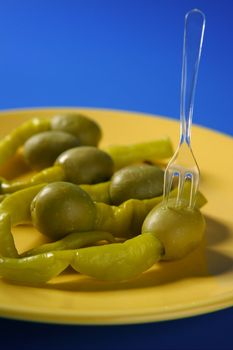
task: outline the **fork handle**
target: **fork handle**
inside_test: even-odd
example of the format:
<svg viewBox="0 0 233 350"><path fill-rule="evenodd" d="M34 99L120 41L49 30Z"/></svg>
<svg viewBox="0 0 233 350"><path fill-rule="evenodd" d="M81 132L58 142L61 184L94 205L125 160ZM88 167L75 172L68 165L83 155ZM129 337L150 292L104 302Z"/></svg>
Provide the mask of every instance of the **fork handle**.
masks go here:
<svg viewBox="0 0 233 350"><path fill-rule="evenodd" d="M180 110L181 130L180 143L186 142L190 146L190 141L192 120L195 91L197 79L202 47L205 25L205 16L199 9L194 9L189 12L185 15L184 36L183 48L182 67L181 92Z"/></svg>

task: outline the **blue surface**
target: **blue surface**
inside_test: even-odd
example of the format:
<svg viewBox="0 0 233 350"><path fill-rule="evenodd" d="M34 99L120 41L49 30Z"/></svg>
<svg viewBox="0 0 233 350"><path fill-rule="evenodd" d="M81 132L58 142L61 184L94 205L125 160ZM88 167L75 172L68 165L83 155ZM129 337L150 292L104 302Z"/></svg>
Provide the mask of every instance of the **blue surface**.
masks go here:
<svg viewBox="0 0 233 350"><path fill-rule="evenodd" d="M45 106L80 106L112 108L145 112L179 118L179 107L184 14L192 8L197 7L205 12L207 20L202 59L200 66L194 113L194 122L228 134L233 135L233 88L232 84L233 70L233 0L227 0L114 0L87 0L79 1L25 0L17 1L9 0L0 2L0 109ZM0 319L1 343L2 348L33 349L146 349L233 349L232 327L233 321L233 309L229 309L210 314L181 320L141 325L98 327L62 326L40 324Z"/></svg>

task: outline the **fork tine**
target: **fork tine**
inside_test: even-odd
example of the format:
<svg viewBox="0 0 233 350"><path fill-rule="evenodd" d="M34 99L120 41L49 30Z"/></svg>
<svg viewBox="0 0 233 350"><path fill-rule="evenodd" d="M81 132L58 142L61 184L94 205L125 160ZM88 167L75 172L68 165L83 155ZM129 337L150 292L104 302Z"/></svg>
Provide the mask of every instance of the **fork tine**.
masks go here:
<svg viewBox="0 0 233 350"><path fill-rule="evenodd" d="M180 174L179 177L178 184L177 195L176 202L176 206L178 206L180 201L182 197L184 186L185 181L185 177L184 174Z"/></svg>
<svg viewBox="0 0 233 350"><path fill-rule="evenodd" d="M191 209L194 208L195 204L196 194L198 190L199 180L199 174L198 172L194 172L192 175L191 180L191 188L190 195L189 206Z"/></svg>
<svg viewBox="0 0 233 350"><path fill-rule="evenodd" d="M174 174L168 167L165 171L164 176L164 185L163 196L163 200L166 206L167 206L167 204L171 190L174 176Z"/></svg>

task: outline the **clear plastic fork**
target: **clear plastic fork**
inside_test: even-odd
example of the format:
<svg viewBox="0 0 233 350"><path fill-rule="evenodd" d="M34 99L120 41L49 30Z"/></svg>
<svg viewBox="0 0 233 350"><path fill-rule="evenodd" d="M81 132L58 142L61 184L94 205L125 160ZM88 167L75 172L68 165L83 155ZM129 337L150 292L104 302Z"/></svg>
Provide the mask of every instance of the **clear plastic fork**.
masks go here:
<svg viewBox="0 0 233 350"><path fill-rule="evenodd" d="M193 9L185 15L184 36L183 48L182 69L181 90L180 113L180 139L178 147L174 155L170 161L165 171L164 180L164 201L167 206L170 192L175 178L178 178L178 185L176 201L177 206L181 203L185 181L190 181L191 185L188 203L188 207L193 208L195 204L195 199L199 184L200 171L191 147L191 131L193 111L195 92L202 47L205 25L205 16L199 9Z"/></svg>

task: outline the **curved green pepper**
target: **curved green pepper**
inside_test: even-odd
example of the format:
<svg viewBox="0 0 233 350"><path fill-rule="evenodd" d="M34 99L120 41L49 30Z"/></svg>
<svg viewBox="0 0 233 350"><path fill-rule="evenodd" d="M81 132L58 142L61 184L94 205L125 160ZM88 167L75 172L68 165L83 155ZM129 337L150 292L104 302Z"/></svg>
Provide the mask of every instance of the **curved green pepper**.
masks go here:
<svg viewBox="0 0 233 350"><path fill-rule="evenodd" d="M14 242L13 236L11 232L11 222L10 215L7 213L4 213L0 214L0 256L7 257L15 258L19 256Z"/></svg>
<svg viewBox="0 0 233 350"><path fill-rule="evenodd" d="M107 204L111 204L111 199L109 190L110 186L110 181L106 181L108 182L104 182L96 184L91 184L79 185L81 188L89 194L93 201L98 202L102 202Z"/></svg>
<svg viewBox="0 0 233 350"><path fill-rule="evenodd" d="M29 179L24 181L20 181L6 182L2 181L1 186L1 191L3 195L10 194L27 188L32 186L37 185L44 183L47 183L59 181L65 181L65 175L63 169L59 166L54 166L45 169L39 172L34 175Z"/></svg>
<svg viewBox="0 0 233 350"><path fill-rule="evenodd" d="M75 252L74 257L71 262L71 266L77 271L86 275L94 277L101 280L114 281L125 281L136 277L151 267L156 262L160 259L164 252L163 247L159 240L152 234L146 233L148 234L141 234L122 243L114 243L109 245L105 245L97 247L91 247L79 249Z"/></svg>
<svg viewBox="0 0 233 350"><path fill-rule="evenodd" d="M36 284L45 283L54 277L58 275L63 271L69 266L74 255L74 251L68 250L64 251L49 252L28 257L22 258L16 258L0 257L0 276L6 279L17 283L30 284Z"/></svg>
<svg viewBox="0 0 233 350"><path fill-rule="evenodd" d="M17 127L0 141L0 166L4 163L14 155L19 147L23 145L26 140L33 135L40 132L49 130L50 128L50 121L45 119L34 118L32 119L27 121L21 125Z"/></svg>
<svg viewBox="0 0 233 350"><path fill-rule="evenodd" d="M10 216L11 221L11 225L13 225L31 222L31 219L30 206L33 199L36 195L45 185L46 184L39 184L16 192L12 194L7 196L0 204L0 214L4 213L8 213Z"/></svg>
<svg viewBox="0 0 233 350"><path fill-rule="evenodd" d="M171 157L174 153L171 141L169 138L164 138L162 139L158 139L156 140L127 145L113 145L105 148L105 151L110 154L114 162L115 166L115 170L117 170L131 164L137 163L141 163L147 161L153 162L157 160L166 159Z"/></svg>
<svg viewBox="0 0 233 350"><path fill-rule="evenodd" d="M100 241L116 242L112 234L108 232L96 231L88 231L86 232L75 232L68 235L61 239L54 242L41 245L26 252L21 255L22 257L29 256L39 254L52 251L76 249L81 248L85 246L92 245Z"/></svg>

